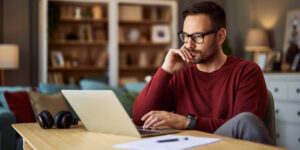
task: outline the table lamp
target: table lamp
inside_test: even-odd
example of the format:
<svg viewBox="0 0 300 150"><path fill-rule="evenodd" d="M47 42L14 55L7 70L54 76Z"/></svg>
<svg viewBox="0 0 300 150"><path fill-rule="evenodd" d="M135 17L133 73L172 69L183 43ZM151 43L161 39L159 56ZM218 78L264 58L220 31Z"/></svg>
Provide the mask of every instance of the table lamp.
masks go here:
<svg viewBox="0 0 300 150"><path fill-rule="evenodd" d="M267 31L262 29L256 28L251 28L248 32L246 37L245 46L245 51L252 52L254 53L254 58L252 59L256 62L258 61L256 60L259 53L263 52L267 52L271 50L269 43L269 39L267 33Z"/></svg>
<svg viewBox="0 0 300 150"><path fill-rule="evenodd" d="M5 79L4 76L4 69L17 69L19 66L19 49L18 45L10 44L0 44L0 60L1 78L1 86L4 86Z"/></svg>

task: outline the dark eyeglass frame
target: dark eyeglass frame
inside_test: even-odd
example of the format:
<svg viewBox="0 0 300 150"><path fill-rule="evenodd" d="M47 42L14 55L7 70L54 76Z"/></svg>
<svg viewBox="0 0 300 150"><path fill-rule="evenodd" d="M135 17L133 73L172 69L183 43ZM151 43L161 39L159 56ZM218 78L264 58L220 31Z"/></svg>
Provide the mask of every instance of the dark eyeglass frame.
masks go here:
<svg viewBox="0 0 300 150"><path fill-rule="evenodd" d="M178 32L178 36L180 40L184 43L188 43L183 41L185 40L183 39L182 39L180 35L182 34L187 35L187 37L192 39L194 43L200 44L204 43L204 37L207 35L212 34L217 32L222 28L218 27L214 29L205 33L201 33L197 32L192 34L188 34L182 31ZM196 41L193 37L194 35L201 36L203 39L203 41L198 43Z"/></svg>

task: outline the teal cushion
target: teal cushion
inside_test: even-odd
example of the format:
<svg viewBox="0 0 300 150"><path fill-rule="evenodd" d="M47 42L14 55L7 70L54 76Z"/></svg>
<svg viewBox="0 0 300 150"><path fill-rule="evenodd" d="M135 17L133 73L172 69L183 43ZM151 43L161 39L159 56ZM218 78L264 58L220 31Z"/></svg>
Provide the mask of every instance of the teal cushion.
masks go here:
<svg viewBox="0 0 300 150"><path fill-rule="evenodd" d="M84 80L80 80L79 84L81 89L86 90L103 90L110 89L110 88L106 83L100 82L94 80L82 79Z"/></svg>
<svg viewBox="0 0 300 150"><path fill-rule="evenodd" d="M38 87L38 92L44 94L55 94L61 92L61 90L66 89L79 89L79 87L74 85L64 85L52 84L44 83L40 83Z"/></svg>
<svg viewBox="0 0 300 150"><path fill-rule="evenodd" d="M104 75L106 76L87 76L83 77L82 81L83 80L91 80L104 83L108 84L108 76Z"/></svg>
<svg viewBox="0 0 300 150"><path fill-rule="evenodd" d="M129 92L132 91L140 93L146 85L148 83L144 82L139 82L135 83L127 83L124 85L124 89Z"/></svg>
<svg viewBox="0 0 300 150"><path fill-rule="evenodd" d="M0 99L1 105L5 108L9 109L8 106L8 105L5 98L4 93L6 91L12 92L27 91L31 90L31 87L16 86L14 87L0 87Z"/></svg>

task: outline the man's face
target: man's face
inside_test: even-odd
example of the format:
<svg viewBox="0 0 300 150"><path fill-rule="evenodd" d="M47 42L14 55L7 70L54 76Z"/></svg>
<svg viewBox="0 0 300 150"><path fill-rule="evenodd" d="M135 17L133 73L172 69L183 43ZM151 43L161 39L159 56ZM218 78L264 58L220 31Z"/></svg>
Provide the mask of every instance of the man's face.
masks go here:
<svg viewBox="0 0 300 150"><path fill-rule="evenodd" d="M205 63L210 61L217 53L218 47L217 49L216 35L217 33L213 34L209 34L204 37L204 41L202 44L198 44L194 42L191 38L188 38L188 42L183 45L184 48L188 49L192 56L193 57L190 63L195 63L193 64L201 63ZM196 15L189 15L185 18L183 28L183 32L188 33L186 34L201 33L205 33L210 31L214 29L212 26L212 24L209 16L204 14L198 14Z"/></svg>

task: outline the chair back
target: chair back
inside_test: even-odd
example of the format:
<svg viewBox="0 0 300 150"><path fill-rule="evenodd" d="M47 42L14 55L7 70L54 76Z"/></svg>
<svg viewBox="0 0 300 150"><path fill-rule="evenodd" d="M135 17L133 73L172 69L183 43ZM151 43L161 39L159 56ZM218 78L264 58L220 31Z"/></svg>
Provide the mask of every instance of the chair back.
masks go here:
<svg viewBox="0 0 300 150"><path fill-rule="evenodd" d="M275 115L274 100L271 92L269 90L268 92L268 103L266 112L264 120L263 120L265 125L268 130L270 135L273 139L276 144L276 138L275 121Z"/></svg>

